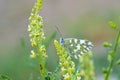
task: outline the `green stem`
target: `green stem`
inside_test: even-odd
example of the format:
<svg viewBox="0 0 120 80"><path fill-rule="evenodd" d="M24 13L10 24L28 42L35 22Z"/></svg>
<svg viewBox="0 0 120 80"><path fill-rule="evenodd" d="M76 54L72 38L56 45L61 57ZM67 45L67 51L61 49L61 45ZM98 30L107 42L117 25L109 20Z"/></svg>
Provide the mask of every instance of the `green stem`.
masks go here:
<svg viewBox="0 0 120 80"><path fill-rule="evenodd" d="M115 56L113 56L111 63L110 61L110 66L108 67L108 71L105 77L105 80L109 80L109 76L111 72L114 62L114 60ZM118 44L120 34L120 30L119 29L118 34L116 38L115 43L113 50L114 54L116 53Z"/></svg>

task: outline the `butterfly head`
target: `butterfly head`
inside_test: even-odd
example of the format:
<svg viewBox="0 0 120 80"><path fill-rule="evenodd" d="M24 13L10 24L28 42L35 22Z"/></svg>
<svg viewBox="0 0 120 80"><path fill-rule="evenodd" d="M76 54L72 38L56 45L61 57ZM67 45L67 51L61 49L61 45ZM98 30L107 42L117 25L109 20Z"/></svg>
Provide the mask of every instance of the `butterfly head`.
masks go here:
<svg viewBox="0 0 120 80"><path fill-rule="evenodd" d="M61 37L60 40L60 44L63 46L65 42L63 37Z"/></svg>

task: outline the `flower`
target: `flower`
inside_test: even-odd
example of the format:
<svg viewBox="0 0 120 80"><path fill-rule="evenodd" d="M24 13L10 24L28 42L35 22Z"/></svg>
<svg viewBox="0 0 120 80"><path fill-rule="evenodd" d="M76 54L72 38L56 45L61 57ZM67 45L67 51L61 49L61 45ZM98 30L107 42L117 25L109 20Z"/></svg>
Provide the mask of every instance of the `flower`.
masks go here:
<svg viewBox="0 0 120 80"><path fill-rule="evenodd" d="M75 67L75 63L71 60L70 56L68 56L68 52L66 51L65 50L58 42L56 39L54 42L55 48L56 46L58 57L59 55L60 62L59 62L61 69L61 73L64 79L65 80L73 80L74 78Z"/></svg>
<svg viewBox="0 0 120 80"><path fill-rule="evenodd" d="M36 54L32 49L31 51L30 58L36 58Z"/></svg>
<svg viewBox="0 0 120 80"><path fill-rule="evenodd" d="M43 22L42 18L38 13L40 12L38 11L42 9L42 4L43 0L37 0L37 1L32 9L32 11L29 18L29 23L28 28L29 34L31 45L35 50L31 50L30 58L31 56L31 58L35 58L38 57L39 59L39 65L41 66L40 70L40 74L43 76L44 76L48 73L45 72L47 71L45 67L45 62L47 57L48 57L46 53L46 50L44 42L45 41L45 37L43 29Z"/></svg>

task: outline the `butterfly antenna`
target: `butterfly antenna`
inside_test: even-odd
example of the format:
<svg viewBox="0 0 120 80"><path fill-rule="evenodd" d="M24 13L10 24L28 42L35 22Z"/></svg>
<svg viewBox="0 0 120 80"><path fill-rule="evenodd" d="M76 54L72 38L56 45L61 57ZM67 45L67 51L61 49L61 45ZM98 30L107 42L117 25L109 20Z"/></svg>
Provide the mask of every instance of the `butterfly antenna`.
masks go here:
<svg viewBox="0 0 120 80"><path fill-rule="evenodd" d="M56 28L60 36L63 37L61 32L57 25L55 25Z"/></svg>

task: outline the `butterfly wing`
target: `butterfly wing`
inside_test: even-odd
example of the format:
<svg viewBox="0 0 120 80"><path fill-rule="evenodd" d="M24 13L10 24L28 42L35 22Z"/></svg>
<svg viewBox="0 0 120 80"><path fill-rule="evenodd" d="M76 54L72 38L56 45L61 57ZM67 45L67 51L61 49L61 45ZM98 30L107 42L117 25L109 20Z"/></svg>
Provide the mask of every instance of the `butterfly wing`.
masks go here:
<svg viewBox="0 0 120 80"><path fill-rule="evenodd" d="M90 51L93 46L92 42L91 42L87 40L81 39L71 38L68 38L64 39L64 45L65 49L69 52L69 55L75 57L76 59L80 57L81 57L81 55Z"/></svg>

